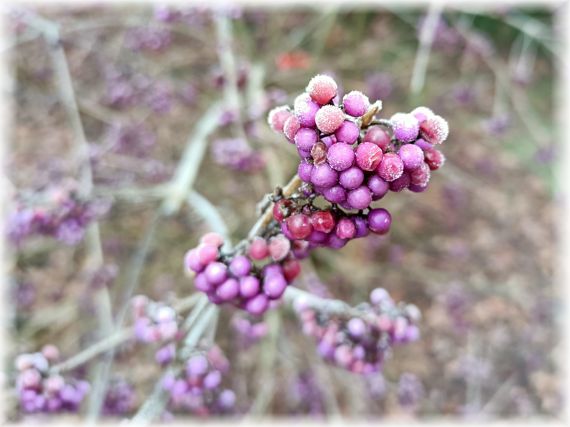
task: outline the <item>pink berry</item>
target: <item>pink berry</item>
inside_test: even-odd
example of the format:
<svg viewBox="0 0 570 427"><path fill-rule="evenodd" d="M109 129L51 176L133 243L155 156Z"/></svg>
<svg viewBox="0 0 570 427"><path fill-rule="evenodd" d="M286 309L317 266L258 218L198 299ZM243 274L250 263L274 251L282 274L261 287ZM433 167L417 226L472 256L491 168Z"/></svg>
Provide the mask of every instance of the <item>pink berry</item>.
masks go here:
<svg viewBox="0 0 570 427"><path fill-rule="evenodd" d="M404 165L402 161L398 155L394 153L386 153L383 157L381 162L377 169L377 174L383 179L388 182L393 181L401 176L404 170Z"/></svg>
<svg viewBox="0 0 570 427"><path fill-rule="evenodd" d="M424 162L416 169L410 172L410 182L411 184L423 187L427 186L431 174L430 169L427 163Z"/></svg>
<svg viewBox="0 0 570 427"><path fill-rule="evenodd" d="M265 258L269 255L269 251L268 246L266 240L261 237L256 237L251 241L248 252L250 257L255 260L261 260Z"/></svg>
<svg viewBox="0 0 570 427"><path fill-rule="evenodd" d="M333 230L335 225L335 221L334 217L330 211L326 210L327 211L320 211L314 212L311 216L310 220L314 230L321 232L328 233Z"/></svg>
<svg viewBox="0 0 570 427"><path fill-rule="evenodd" d="M268 123L272 130L279 132L283 132L284 123L285 123L287 119L293 115L288 106L279 106L271 110L268 114Z"/></svg>
<svg viewBox="0 0 570 427"><path fill-rule="evenodd" d="M240 295L244 298L250 298L258 294L260 287L260 283L258 278L254 276L247 276L240 279L239 288L240 286Z"/></svg>
<svg viewBox="0 0 570 427"><path fill-rule="evenodd" d="M283 274L288 283L291 283L300 273L301 269L301 265L298 260L294 259L291 259L283 263Z"/></svg>
<svg viewBox="0 0 570 427"><path fill-rule="evenodd" d="M449 127L447 121L438 115L434 115L433 117L429 118L421 124L420 129L420 133L423 139L432 144L440 144L446 140L448 136L449 132Z"/></svg>
<svg viewBox="0 0 570 427"><path fill-rule="evenodd" d="M439 150L435 149L429 149L424 151L425 162L426 162L431 170L436 170L440 168L445 162L445 158L443 154Z"/></svg>
<svg viewBox="0 0 570 427"><path fill-rule="evenodd" d="M279 234L270 238L268 247L271 257L274 261L280 261L284 259L289 253L291 249L291 243L283 234Z"/></svg>
<svg viewBox="0 0 570 427"><path fill-rule="evenodd" d="M404 172L400 177L393 181L389 183L390 190L394 192L400 192L407 188L410 184L410 177L408 173Z"/></svg>
<svg viewBox="0 0 570 427"><path fill-rule="evenodd" d="M343 104L345 112L349 115L355 117L360 117L364 115L370 107L370 102L368 97L359 91L351 91L343 97Z"/></svg>
<svg viewBox="0 0 570 427"><path fill-rule="evenodd" d="M404 113L397 113L392 116L390 120L392 124L394 137L399 140L405 142L411 142L416 140L418 136L419 130L419 122L413 115Z"/></svg>
<svg viewBox="0 0 570 427"><path fill-rule="evenodd" d="M205 265L201 263L199 257L197 247L188 251L185 256L184 261L184 265L187 272L190 271L197 273L201 272L204 269Z"/></svg>
<svg viewBox="0 0 570 427"><path fill-rule="evenodd" d="M283 127L283 131L285 135L289 141L293 141L296 134L300 127L300 123L297 117L293 115L291 115L285 122Z"/></svg>
<svg viewBox="0 0 570 427"><path fill-rule="evenodd" d="M207 244L202 244L197 247L198 258L201 264L206 265L216 260L218 256L218 248L214 246Z"/></svg>
<svg viewBox="0 0 570 427"><path fill-rule="evenodd" d="M214 246L218 248L223 245L224 241L223 237L219 234L214 232L209 232L202 236L200 240L200 243Z"/></svg>
<svg viewBox="0 0 570 427"><path fill-rule="evenodd" d="M369 142L374 144L378 146L384 153L390 144L391 140L390 136L382 127L378 126L373 126L369 128L369 129L365 135L364 134L363 142Z"/></svg>
<svg viewBox="0 0 570 427"><path fill-rule="evenodd" d="M306 239L312 231L312 226L310 220L308 216L304 214L295 214L286 219L286 223L289 231L295 240L299 240Z"/></svg>
<svg viewBox="0 0 570 427"><path fill-rule="evenodd" d="M382 150L376 145L370 142L363 142L357 147L356 152L356 162L358 166L362 169L366 171L372 171L376 169L382 160L383 154Z"/></svg>
<svg viewBox="0 0 570 427"><path fill-rule="evenodd" d="M414 116L420 123L420 124L427 120L429 118L433 116L434 114L432 110L424 106L420 106L420 107L415 108L410 114Z"/></svg>
<svg viewBox="0 0 570 427"><path fill-rule="evenodd" d="M341 126L344 121L344 114L341 109L335 106L331 105L325 105L320 108L316 115L315 120L317 128L322 132L326 134L329 134L334 132Z"/></svg>
<svg viewBox="0 0 570 427"><path fill-rule="evenodd" d="M354 223L351 219L347 218L341 218L337 224L335 232L338 237L342 239L351 239L355 236L356 232L356 227Z"/></svg>
<svg viewBox="0 0 570 427"><path fill-rule="evenodd" d="M306 91L310 96L313 100L322 105L329 103L337 94L338 85L330 76L324 75L317 75L311 79L306 89Z"/></svg>

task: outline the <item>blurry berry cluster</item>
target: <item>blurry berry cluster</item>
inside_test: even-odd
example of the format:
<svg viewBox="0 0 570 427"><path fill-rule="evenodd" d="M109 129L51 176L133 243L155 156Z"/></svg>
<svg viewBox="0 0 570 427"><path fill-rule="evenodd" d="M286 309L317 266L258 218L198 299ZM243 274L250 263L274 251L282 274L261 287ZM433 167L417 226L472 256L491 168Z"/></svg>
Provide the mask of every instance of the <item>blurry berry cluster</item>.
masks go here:
<svg viewBox="0 0 570 427"><path fill-rule="evenodd" d="M329 314L313 308L301 299L296 301L295 306L305 334L314 338L318 343L318 353L326 360L340 367L359 374L368 374L380 371L389 353L392 346L417 340L419 336L419 330L416 324L420 317L420 313L417 307L413 305L396 305L384 288L377 288L370 294L370 303L363 303L354 308L349 317L342 317Z"/></svg>

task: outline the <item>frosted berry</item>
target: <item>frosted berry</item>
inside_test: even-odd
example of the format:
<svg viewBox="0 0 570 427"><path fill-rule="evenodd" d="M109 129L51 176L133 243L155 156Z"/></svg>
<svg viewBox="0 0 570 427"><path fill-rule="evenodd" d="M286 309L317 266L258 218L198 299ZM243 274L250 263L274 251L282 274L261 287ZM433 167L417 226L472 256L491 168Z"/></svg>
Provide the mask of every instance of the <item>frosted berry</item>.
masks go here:
<svg viewBox="0 0 570 427"><path fill-rule="evenodd" d="M300 128L296 133L294 137L294 142L298 149L310 152L311 149L318 139L318 136L316 131L312 129L308 128Z"/></svg>
<svg viewBox="0 0 570 427"><path fill-rule="evenodd" d="M426 187L429 181L431 173L428 164L424 162L422 162L421 166L411 172L410 173L410 184L416 185L422 187Z"/></svg>
<svg viewBox="0 0 570 427"><path fill-rule="evenodd" d="M440 168L445 162L445 157L441 152L436 149L429 149L424 151L425 162L426 162L431 170L436 170Z"/></svg>
<svg viewBox="0 0 570 427"><path fill-rule="evenodd" d="M376 145L370 142L363 142L357 147L356 152L356 162L358 166L362 169L366 171L372 171L376 169L382 160L383 154L382 150Z"/></svg>
<svg viewBox="0 0 570 427"><path fill-rule="evenodd" d="M278 235L271 237L268 245L271 258L275 261L280 261L284 259L289 253L291 249L291 245L290 240L286 238L283 234L278 234Z"/></svg>
<svg viewBox="0 0 570 427"><path fill-rule="evenodd" d="M351 145L343 143L336 143L329 148L327 152L327 161L331 168L337 171L343 171L349 168L354 162L355 158L355 154L353 149Z"/></svg>
<svg viewBox="0 0 570 427"><path fill-rule="evenodd" d="M348 144L352 144L357 141L360 132L360 128L353 122L346 119L341 125L335 132L335 136L338 142L343 142Z"/></svg>
<svg viewBox="0 0 570 427"><path fill-rule="evenodd" d="M400 177L393 181L389 183L390 190L394 192L400 192L407 188L410 184L410 177L409 173L405 172L400 176Z"/></svg>
<svg viewBox="0 0 570 427"><path fill-rule="evenodd" d="M311 181L315 186L322 187L330 187L336 184L338 180L338 176L337 172L330 167L327 163L322 164L314 166L311 175Z"/></svg>
<svg viewBox="0 0 570 427"><path fill-rule="evenodd" d="M284 135L285 135L289 141L294 141L294 139L295 135L300 128L300 123L297 117L293 115L291 115L285 122L283 128Z"/></svg>
<svg viewBox="0 0 570 427"><path fill-rule="evenodd" d="M349 206L353 209L364 209L368 207L372 201L372 194L370 190L366 186L362 186L358 188L349 192L347 196L347 202Z"/></svg>
<svg viewBox="0 0 570 427"><path fill-rule="evenodd" d="M405 144L399 149L398 153L404 165L404 170L413 170L419 167L423 162L424 158L424 154L421 148L413 144Z"/></svg>
<svg viewBox="0 0 570 427"><path fill-rule="evenodd" d="M404 113L397 113L392 116L390 120L392 124L393 131L394 137L400 141L407 142L411 142L416 140L418 136L419 130L419 122L413 115Z"/></svg>
<svg viewBox="0 0 570 427"><path fill-rule="evenodd" d="M272 130L279 132L283 132L284 124L288 118L294 114L289 110L289 107L285 106L280 106L271 110L268 115L268 123Z"/></svg>
<svg viewBox="0 0 570 427"><path fill-rule="evenodd" d="M376 145L385 153L390 144L391 140L390 136L382 127L378 126L371 126L368 130L364 136L363 142L368 142L372 143Z"/></svg>
<svg viewBox="0 0 570 427"><path fill-rule="evenodd" d="M294 104L294 112L300 122L301 126L308 127L315 127L315 116L319 108L319 104L312 100L308 94L305 93L300 95L295 99Z"/></svg>
<svg viewBox="0 0 570 427"><path fill-rule="evenodd" d="M320 108L316 115L315 120L317 128L322 132L326 134L329 134L334 132L341 126L344 121L344 114L341 109L335 106L331 105L325 105Z"/></svg>
<svg viewBox="0 0 570 427"><path fill-rule="evenodd" d="M448 136L449 132L449 127L447 121L438 115L434 115L421 124L420 129L420 133L423 139L432 144L440 144L446 140Z"/></svg>
<svg viewBox="0 0 570 427"><path fill-rule="evenodd" d="M364 115L370 107L370 102L368 97L359 91L351 91L343 97L342 101L345 113L353 117L360 117Z"/></svg>
<svg viewBox="0 0 570 427"><path fill-rule="evenodd" d="M420 123L421 124L422 123L433 116L434 114L432 110L424 106L420 106L420 107L415 108L410 114L414 116Z"/></svg>
<svg viewBox="0 0 570 427"><path fill-rule="evenodd" d="M310 80L308 85L306 91L314 101L321 105L329 103L337 94L338 85L330 76L324 75L317 75Z"/></svg>
<svg viewBox="0 0 570 427"><path fill-rule="evenodd" d="M388 182L393 181L398 178L402 175L404 169L404 165L401 159L397 154L393 153L384 154L381 162L377 169L377 174L383 179Z"/></svg>
<svg viewBox="0 0 570 427"><path fill-rule="evenodd" d="M364 179L364 174L361 168L353 166L346 170L341 173L339 177L339 182L344 188L349 190L357 188L363 183Z"/></svg>

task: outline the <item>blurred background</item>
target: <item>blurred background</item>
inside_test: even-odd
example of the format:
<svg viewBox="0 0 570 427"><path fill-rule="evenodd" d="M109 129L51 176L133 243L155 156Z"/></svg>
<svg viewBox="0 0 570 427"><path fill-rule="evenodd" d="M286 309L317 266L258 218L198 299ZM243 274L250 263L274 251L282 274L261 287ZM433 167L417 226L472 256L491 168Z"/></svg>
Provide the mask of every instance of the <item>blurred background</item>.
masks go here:
<svg viewBox="0 0 570 427"><path fill-rule="evenodd" d="M9 32L2 42L11 59L14 115L6 161L10 204L5 210L9 267L9 330L4 382L8 420L23 420L13 388L13 357L55 343L66 358L98 342L108 316L120 316L135 292L173 304L195 292L182 267L183 254L219 219L210 210L217 211L234 242L243 238L256 219L256 205L274 186L285 184L296 171L296 149L268 127L265 116L274 105L291 104L313 75L326 72L339 82L342 94L355 89L384 102L383 118L425 104L450 122L450 137L441 148L448 160L425 193L392 193L379 203L394 215L390 234L354 241L340 251L317 250L305 262L295 286L357 305L377 286L385 287L395 300L417 304L422 313L420 341L396 349L382 374L362 377L328 365L318 358L313 341L303 335L294 313L284 305L266 317L267 334L250 344L235 326L236 310L223 307L215 339L233 366L229 379L242 414L324 418L340 414L351 417L483 419L538 416L557 417L562 408L559 322L561 294L553 279L558 248L556 223L560 217L560 200L554 178L558 151L554 121L557 66L561 55L555 9L508 7L490 9L363 7L312 8L308 6L285 8L228 7L212 11L203 6L149 5L13 7L4 11ZM107 414L126 418L137 411L161 375L151 349L128 341L117 348L108 378L121 387L122 410L108 409ZM180 203L168 188L186 171L191 175L193 203ZM30 227L32 209L59 220L40 232ZM94 378L100 369L95 359L72 371L79 378Z"/></svg>

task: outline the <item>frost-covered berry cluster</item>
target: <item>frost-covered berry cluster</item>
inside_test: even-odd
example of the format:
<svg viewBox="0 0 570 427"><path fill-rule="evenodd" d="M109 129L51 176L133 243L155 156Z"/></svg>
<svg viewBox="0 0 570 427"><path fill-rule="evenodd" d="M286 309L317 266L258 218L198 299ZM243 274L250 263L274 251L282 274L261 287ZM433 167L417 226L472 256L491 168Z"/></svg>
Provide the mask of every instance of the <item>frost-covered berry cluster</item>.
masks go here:
<svg viewBox="0 0 570 427"><path fill-rule="evenodd" d="M329 362L355 373L366 374L380 371L393 346L417 340L419 336L419 330L416 324L421 314L415 305L395 304L384 288L377 288L370 294L370 303L363 303L353 308L348 317L328 314L317 310L311 307L302 300L296 302L295 307L302 325L304 333L314 338L318 343L317 347L319 355Z"/></svg>
<svg viewBox="0 0 570 427"><path fill-rule="evenodd" d="M272 129L285 135L289 142L295 144L301 160L298 169L299 178L312 186L313 191L332 203L337 204L346 209L361 210L369 208L372 202L381 199L389 191L398 192L407 189L416 192L422 192L427 188L430 177L430 170L436 170L443 164L444 156L433 146L444 142L448 135L448 126L446 121L426 107L418 107L411 112L394 114L388 121L378 122L388 129L375 125L369 116L381 108L379 100L371 106L368 97L359 91L352 91L344 96L339 106L336 81L326 75L318 75L311 80L305 92L295 99L293 108L282 106L270 111L268 120Z"/></svg>
<svg viewBox="0 0 570 427"><path fill-rule="evenodd" d="M186 361L184 368L180 374L167 374L163 380L162 385L169 395L169 410L174 411L190 412L197 415L226 414L233 411L236 399L235 393L229 388L222 387L223 375L227 373L230 365L227 359L216 345L207 351L194 354Z"/></svg>
<svg viewBox="0 0 570 427"><path fill-rule="evenodd" d="M55 347L50 345L44 347L41 352L21 354L16 359L15 363L17 371L16 387L22 411L26 413L45 413L76 412L90 389L89 383L83 380L67 379L61 375L50 373L50 365L59 359L59 350Z"/></svg>

